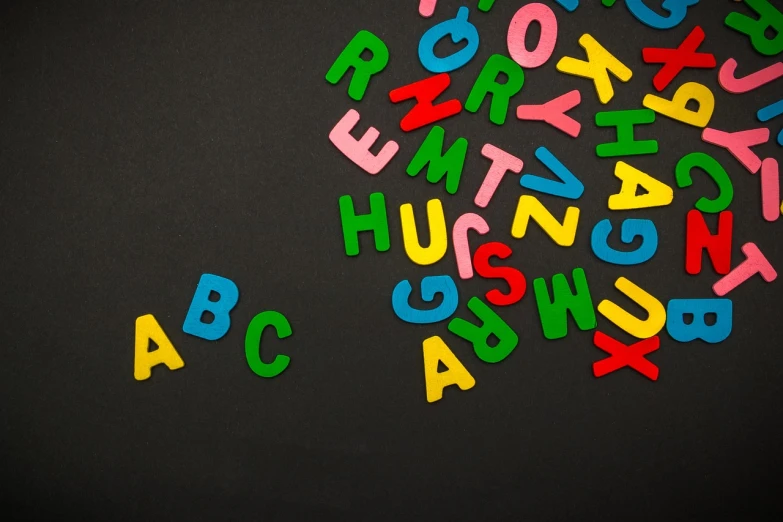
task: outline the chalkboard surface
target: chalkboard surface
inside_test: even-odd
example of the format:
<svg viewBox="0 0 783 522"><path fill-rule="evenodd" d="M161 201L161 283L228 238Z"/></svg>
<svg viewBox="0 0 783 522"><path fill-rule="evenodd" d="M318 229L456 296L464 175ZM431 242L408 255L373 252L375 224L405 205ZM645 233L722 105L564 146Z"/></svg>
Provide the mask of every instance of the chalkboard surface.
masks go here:
<svg viewBox="0 0 783 522"><path fill-rule="evenodd" d="M616 140L615 129L595 126L597 112L640 108L647 93L670 98L685 81L703 84L715 95L715 110L708 127L729 132L768 126L772 138L753 150L761 158L782 158L775 140L783 119L760 124L755 111L779 100L782 79L744 94L730 94L718 85L718 68L733 57L741 77L778 61L755 51L748 37L723 25L728 12L753 13L747 5L723 0L701 0L674 29L657 30L638 22L621 0L609 9L596 0L583 0L573 13L548 0L560 27L554 53L544 66L525 70L525 82L501 127L489 121L489 103L440 122L448 142L462 136L470 143L459 188L455 195L405 170L432 126L404 133L399 126L413 102L392 104L388 92L429 76L416 52L423 33L467 5L480 38L479 51L467 65L450 73L451 85L442 99L465 100L491 54L507 55L508 23L527 0L500 0L486 13L471 2L439 1L431 19L419 15L417 1L28 1L6 2L0 10L0 194L3 358L0 367L0 460L3 520L245 520L286 521L518 520L694 521L781 520L783 507L776 485L783 454L780 280L766 283L758 274L732 291L733 331L724 343L676 342L663 329L659 349L646 357L661 370L655 382L628 367L596 379L591 366L607 356L571 319L565 339L544 338L532 281L584 268L594 305L608 298L642 318L644 313L613 286L624 276L660 300L715 297L711 287L720 277L706 257L699 276L685 273L686 215L700 196L715 197L716 186L704 173L694 173L692 187L677 189L673 172L679 160L691 152L707 152L724 166L734 185L732 268L745 259L740 246L754 242L777 270L783 269L780 223L762 218L759 174L751 174L727 150L701 141L701 129L662 116L636 129L637 139L657 139L658 154L599 159L595 146ZM514 249L505 264L523 271L528 289L520 303L492 309L519 335L518 347L502 362L488 365L443 322L419 326L402 322L392 310L392 290L403 279L412 282L411 304L422 306L418 285L425 276L449 275L459 287L458 317L475 321L466 302L503 284L479 277L459 279L451 237L446 255L433 266L412 264L403 245L399 207L411 202L423 246L427 244L426 202L441 200L449 232L459 215L478 212L492 229L484 237L471 232L471 248L495 240ZM486 209L472 202L491 163L480 152L487 142L524 160L522 173L552 177L532 153L542 145L554 153L585 185L577 202L522 189L517 174L506 173ZM233 280L240 292L227 336L211 342L183 333L182 325L202 273ZM615 227L612 246L621 250L618 226L624 218L652 219L660 238L656 255L643 265L616 266L598 259L589 245L593 226L608 217ZM390 60L359 102L348 97L349 76L332 86L324 75L359 30L371 31L389 47ZM603 106L591 80L559 73L555 66L562 57L586 58L578 40L587 32L634 72L627 84L613 78L614 98ZM354 137L374 126L381 134L373 154L389 139L399 143L399 152L377 176L365 173L329 142L329 132L351 108L361 113ZM337 199L350 194L362 214L376 191L385 194L391 249L378 253L369 233L361 235L359 256L346 256ZM642 62L642 47L677 48L697 24L707 36L699 51L715 54L717 68L683 70L661 94L651 84L660 66ZM674 201L666 207L610 212L606 200L621 187L613 171L618 158L674 188ZM440 336L477 382L470 391L448 386L439 402L426 402L422 341ZM149 380L134 380L135 321L152 313L186 364L180 371L156 365ZM570 205L581 209L574 246L560 247L533 221L522 240L509 235L521 194L534 194L560 222ZM290 356L290 365L275 378L261 378L249 369L244 339L251 319L264 310L285 315L294 333L284 340L265 332L260 357ZM516 105L541 104L577 88L583 101L568 114L583 125L575 140L546 123L516 120ZM598 329L627 345L637 341L597 313ZM444 41L435 50L445 56L462 45ZM534 22L526 39L533 48L539 29ZM705 215L712 231L718 216Z"/></svg>

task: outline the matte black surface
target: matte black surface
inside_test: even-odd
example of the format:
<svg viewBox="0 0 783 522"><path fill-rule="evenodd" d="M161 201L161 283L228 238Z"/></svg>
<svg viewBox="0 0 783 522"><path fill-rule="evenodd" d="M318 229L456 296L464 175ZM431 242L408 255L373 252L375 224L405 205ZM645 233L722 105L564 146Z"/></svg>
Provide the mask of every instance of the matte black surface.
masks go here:
<svg viewBox="0 0 783 522"><path fill-rule="evenodd" d="M780 520L783 510L777 482L783 451L780 280L767 285L757 276L730 294L735 306L734 332L722 345L678 344L662 333L662 348L649 358L662 369L656 384L629 369L595 380L590 365L604 356L573 324L566 340L544 340L532 290L532 279L584 267L596 306L603 298L629 303L612 285L624 275L662 300L709 296L717 276L709 264L694 278L684 272L685 214L702 194L715 194L712 181L700 174L666 209L608 212L606 199L619 188L612 159L596 158L595 144L614 140L614 131L594 127L595 112L639 108L659 67L641 62L641 47L676 47L697 23L708 35L702 50L739 61L740 76L775 62L754 52L747 38L722 25L728 11L746 7L723 0L704 0L672 31L657 31L640 24L619 1L611 10L589 0L570 14L550 0L561 29L553 58L540 69L526 71L526 84L511 104L542 103L575 88L584 102L571 113L584 127L576 141L543 123L518 122L512 112L502 128L488 122L488 106L442 122L450 140L463 135L470 143L462 184L455 196L404 171L428 130L401 133L398 123L411 105L389 103L388 91L427 76L417 57L417 42L429 26L455 15L460 2L441 0L432 19L420 18L416 1L110 1L6 2L0 10L0 197L3 356L0 371L3 519L160 520L519 520L694 521ZM403 251L398 208L411 201L421 231L427 199L442 199L449 228L460 214L478 210L471 202L490 163L479 152L487 141L524 159L526 173L547 174L532 152L545 144L586 184L575 246L560 249L534 224L523 240L511 239L510 226L520 189L517 176L507 176L483 215L493 229L484 239L507 242L515 251L510 261L526 273L529 292L519 304L498 311L520 335L519 348L502 364L486 365L442 324L418 327L401 322L391 310L391 291L398 281L445 273L458 277L452 249L435 267L416 267ZM735 184L733 266L742 261L741 244L755 241L778 270L783 270L780 226L761 217L759 176L750 175L727 151L700 142L700 130L659 116L655 124L638 128L637 137L659 139L660 154L625 160L674 186L674 165L687 152L708 151L726 167ZM646 265L624 268L602 263L589 250L590 230L604 218L644 217L654 219L661 237L658 254ZM199 277L206 271L235 280L241 295L228 336L214 344L188 336L180 330ZM331 87L323 76L345 45L362 28L373 32L387 43L392 59L359 104L347 97L347 81ZM350 107L360 110L359 136L370 124L401 145L398 156L375 178L359 170L329 143L328 132ZM711 127L729 131L759 127L754 112L780 98L781 80L745 95L729 95L718 86L716 70L685 70L663 93L669 98L685 80L708 84L717 99ZM588 31L635 72L629 84L614 81L616 96L607 107L599 104L592 82L555 72L560 56L585 57L576 40ZM365 236L359 258L344 255L337 199L352 194L361 212L375 190L387 197L392 250L377 254ZM244 334L251 317L267 309L287 315L295 334L284 342L265 335L264 354L283 352L293 357L288 371L271 381L257 378L244 361ZM527 1L499 0L490 13L479 13L471 0L471 19L482 35L478 56L454 74L450 95L464 101L488 55L507 54L506 31L513 13ZM468 393L450 387L436 405L425 402L421 341L432 334L442 336L478 381ZM146 383L133 380L134 320L152 312L187 363L180 372L158 367ZM494 281L458 281L463 318L468 298L494 288ZM599 329L627 343L632 340L599 315ZM569 201L541 195L548 208L561 217ZM782 157L774 140L757 149L761 157Z"/></svg>

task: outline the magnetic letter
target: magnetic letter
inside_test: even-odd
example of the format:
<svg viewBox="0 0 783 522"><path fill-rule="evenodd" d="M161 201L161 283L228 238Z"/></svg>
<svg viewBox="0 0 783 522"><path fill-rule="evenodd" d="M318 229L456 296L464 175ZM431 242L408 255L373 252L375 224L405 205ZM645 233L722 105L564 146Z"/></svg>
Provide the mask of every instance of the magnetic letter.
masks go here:
<svg viewBox="0 0 783 522"><path fill-rule="evenodd" d="M361 30L356 35L340 54L327 73L326 80L335 86L344 76L350 68L354 69L348 90L349 96L356 101L362 100L372 76L382 71L387 65L389 58L389 52L385 43L369 31ZM365 51L370 51L372 56L369 60L365 60L360 57Z"/></svg>
<svg viewBox="0 0 783 522"><path fill-rule="evenodd" d="M691 275L697 275L702 271L703 250L706 249L714 270L719 274L728 274L731 266L731 253L733 226L733 213L729 211L724 211L719 214L718 221L718 234L712 235L701 213L697 210L690 210L687 215L686 238L686 272Z"/></svg>
<svg viewBox="0 0 783 522"><path fill-rule="evenodd" d="M653 79L653 85L659 92L664 90L685 67L694 68L714 68L717 64L714 56L710 53L697 53L696 51L704 40L705 36L704 32L700 26L696 26L677 49L655 48L643 48L643 59L645 63L660 63L664 64Z"/></svg>
<svg viewBox="0 0 783 522"><path fill-rule="evenodd" d="M412 204L408 203L401 205L400 210L402 232L405 250L410 260L419 265L431 265L442 259L447 250L447 230L442 205L439 199L432 199L427 202L427 212L429 228L430 244L427 248L421 247L418 238Z"/></svg>
<svg viewBox="0 0 783 522"><path fill-rule="evenodd" d="M525 236L531 216L539 225L553 240L557 244L564 247L569 247L573 245L578 223L580 210L576 207L568 207L562 224L552 215L536 197L528 195L522 195L519 200L512 226L511 235L516 238L521 238Z"/></svg>
<svg viewBox="0 0 783 522"><path fill-rule="evenodd" d="M761 275L763 280L768 283L774 281L777 277L777 273L770 263L759 249L754 243L747 243L742 246L742 252L746 255L746 260L736 267L727 275L713 285L713 292L720 297L724 296L741 284L757 273Z"/></svg>
<svg viewBox="0 0 783 522"><path fill-rule="evenodd" d="M520 185L529 189L556 196L574 200L579 199L583 193L584 187L580 180L553 155L547 148L542 146L535 150L535 156L554 174L559 178L559 182L554 181L531 174L525 174L520 179Z"/></svg>
<svg viewBox="0 0 783 522"><path fill-rule="evenodd" d="M360 119L359 113L355 109L350 109L331 131L329 137L330 141L347 157L357 165L370 174L374 175L379 173L397 153L399 149L398 144L392 140L388 141L377 155L370 154L369 150L375 143L380 134L373 126L368 129L361 139L356 140L350 133Z"/></svg>
<svg viewBox="0 0 783 522"><path fill-rule="evenodd" d="M727 339L732 330L733 318L733 302L729 299L671 299L667 307L667 321L666 326L668 334L676 341L685 343L700 339L708 343L719 343ZM713 325L706 325L705 317L708 313L715 314L716 319ZM694 320L689 324L685 323L684 318L686 314L692 315Z"/></svg>
<svg viewBox="0 0 783 522"><path fill-rule="evenodd" d="M429 133L408 166L406 171L409 176L417 176L423 168L427 165L427 181L434 184L446 177L446 190L450 195L457 192L462 173L468 146L468 141L461 137L456 140L444 154L443 150L445 131L442 127L434 126Z"/></svg>
<svg viewBox="0 0 783 522"><path fill-rule="evenodd" d="M380 192L370 194L369 198L370 206L370 214L356 215L352 198L348 195L340 196L339 205L344 238L345 250L348 256L355 256L359 254L359 232L369 231L373 233L376 251L383 252L388 251L390 247L389 233L384 195Z"/></svg>
<svg viewBox="0 0 783 522"><path fill-rule="evenodd" d="M673 200L673 191L671 187L653 178L649 175L619 160L615 168L615 176L623 181L619 193L610 196L608 202L608 208L612 210L627 210L656 207L669 205ZM648 192L641 195L636 195L640 185Z"/></svg>
<svg viewBox="0 0 783 522"><path fill-rule="evenodd" d="M409 299L412 289L409 280L403 280L395 286L392 296L392 304L394 312L403 321L414 324L430 324L442 321L449 317L456 311L459 301L457 288L452 278L447 275L424 277L421 282L421 292L422 300L426 302L433 302L437 293L442 295L442 301L436 308L425 310L416 309L410 306Z"/></svg>
<svg viewBox="0 0 783 522"><path fill-rule="evenodd" d="M460 68L470 61L477 52L479 44L479 35L474 25L468 21L469 9L463 6L459 8L455 18L443 22L432 27L422 36L418 48L419 58L424 68L433 73L440 73L449 72ZM467 45L457 52L445 58L438 58L433 51L437 43L447 35L451 35L452 42L456 44L463 40L468 40Z"/></svg>
<svg viewBox="0 0 783 522"><path fill-rule="evenodd" d="M396 103L413 98L418 102L400 122L400 127L403 131L408 132L457 114L463 109L460 100L453 99L433 106L432 102L447 89L451 81L448 74L444 73L392 90L389 95L391 103Z"/></svg>
<svg viewBox="0 0 783 522"><path fill-rule="evenodd" d="M492 94L489 119L494 124L501 125L505 122L510 98L520 91L524 83L524 73L521 67L511 59L498 54L493 54L487 61L479 75L464 105L465 110L473 113L477 112L488 94ZM503 72L509 79L503 84L497 82L497 78Z"/></svg>
<svg viewBox="0 0 783 522"><path fill-rule="evenodd" d="M496 257L506 260L512 253L511 248L500 242L490 242L479 247L474 256L474 263L478 274L484 278L493 278L504 279L509 287L509 292L505 294L496 289L491 290L484 295L490 303L497 306L509 306L521 300L526 291L526 280L524 276L519 270L509 267L495 267L489 264L489 258Z"/></svg>
<svg viewBox="0 0 783 522"><path fill-rule="evenodd" d="M632 71L602 46L590 34L584 34L579 40L580 46L586 51L587 61L580 60L570 57L563 57L556 65L557 70L566 74L593 79L600 102L606 104L613 98L614 92L609 74L609 71L622 82L628 82L632 76Z"/></svg>
<svg viewBox="0 0 783 522"><path fill-rule="evenodd" d="M228 331L231 323L230 312L237 304L239 297L239 291L234 282L226 278L210 274L202 274L183 325L183 332L210 341L221 339ZM205 312L211 313L215 318L209 323L205 323L202 319ZM219 297L217 301L210 300L210 296L214 291Z"/></svg>
<svg viewBox="0 0 783 522"><path fill-rule="evenodd" d="M722 165L712 157L704 153L696 152L687 155L678 162L675 171L676 184L680 188L687 188L693 184L691 173L694 168L699 168L709 175L718 186L719 194L715 199L709 199L703 196L695 203L696 209L706 213L717 213L726 209L732 203L734 192L731 180Z"/></svg>
<svg viewBox="0 0 783 522"><path fill-rule="evenodd" d="M625 156L647 154L653 154L658 152L658 141L651 140L636 141L634 137L635 125L650 124L655 121L655 112L648 109L600 112L595 115L595 122L597 126L602 127L615 126L617 133L617 141L613 143L606 143L596 146L596 152L599 157Z"/></svg>
<svg viewBox="0 0 783 522"><path fill-rule="evenodd" d="M759 14L759 19L757 20L745 15L735 12L730 13L725 20L725 25L750 37L752 44L756 51L764 55L771 56L779 54L783 49L783 13L772 5L768 0L744 0L748 6ZM768 39L767 35L768 29L774 33L774 37Z"/></svg>
<svg viewBox="0 0 783 522"><path fill-rule="evenodd" d="M609 219L605 219L596 224L592 232L591 241L591 246L594 253L598 258L608 263L619 265L635 265L643 263L652 258L657 250L658 244L658 237L657 230L653 222L647 219L625 219L621 225L621 238L622 242L629 245L633 243L636 237L641 237L642 243L636 250L628 252L622 252L609 247L608 238L612 230L612 225Z"/></svg>
<svg viewBox="0 0 783 522"><path fill-rule="evenodd" d="M423 343L424 368L427 402L432 403L441 399L443 395L443 389L448 386L456 384L463 392L475 387L475 380L441 338L436 336L426 339ZM443 363L447 367L447 371L438 372L439 363Z"/></svg>
<svg viewBox="0 0 783 522"><path fill-rule="evenodd" d="M699 0L664 0L660 7L670 13L668 17L664 17L652 10L646 5L644 0L626 0L626 5L628 9L638 20L652 28L659 29L670 29L675 27L681 23L685 18L689 7L698 4Z"/></svg>
<svg viewBox="0 0 783 522"><path fill-rule="evenodd" d="M265 311L255 316L251 321L246 332L245 343L245 352L248 365L255 374L263 378L274 378L286 370L290 363L290 357L279 353L270 364L263 362L260 355L260 346L263 332L269 326L273 327L279 340L284 339L292 335L291 325L284 315L275 311Z"/></svg>
<svg viewBox="0 0 783 522"><path fill-rule="evenodd" d="M474 203L481 208L485 208L494 194L502 178L507 171L509 171L519 174L523 167L523 162L518 158L490 144L485 144L482 150L482 155L487 158L492 160L492 163L479 190L474 199Z"/></svg>
<svg viewBox="0 0 783 522"><path fill-rule="evenodd" d="M559 339L565 337L568 331L568 318L566 312L570 312L580 330L584 331L596 328L596 317L584 270L580 268L575 268L572 273L576 293L572 293L568 282L564 274L557 274L552 277L553 298L550 298L545 278L536 278L533 283L535 296L544 335L548 339Z"/></svg>
<svg viewBox="0 0 783 522"><path fill-rule="evenodd" d="M706 128L702 133L702 140L709 143L725 148L750 172L754 174L760 169L762 161L750 148L751 147L765 143L769 140L770 132L768 128L761 128L730 133L710 128Z"/></svg>
<svg viewBox="0 0 783 522"><path fill-rule="evenodd" d="M617 326L632 336L642 339L646 339L657 335L664 326L666 321L666 312L662 304L654 297L624 277L620 277L615 283L615 287L648 313L648 318L644 320L638 319L611 301L603 300L598 306L598 311Z"/></svg>
<svg viewBox="0 0 783 522"><path fill-rule="evenodd" d="M153 315L149 314L137 318L135 325L135 337L134 378L139 381L151 378L151 368L160 364L164 364L172 371L184 367L184 362L179 354ZM159 347L155 350L148 352L150 339Z"/></svg>
<svg viewBox="0 0 783 522"><path fill-rule="evenodd" d="M558 26L555 14L548 6L540 3L532 3L524 6L518 10L512 18L507 35L507 44L511 58L521 66L530 69L539 67L548 61L552 54L557 40ZM534 21L538 22L540 26L540 35L538 43L534 51L527 51L525 44L525 39L529 25Z"/></svg>
<svg viewBox="0 0 783 522"><path fill-rule="evenodd" d="M489 232L490 228L486 221L479 215L472 213L467 213L459 217L453 227L452 235L455 254L460 278L464 280L473 278L473 269L467 234L469 230L474 230L479 234L483 235Z"/></svg>
<svg viewBox="0 0 783 522"><path fill-rule="evenodd" d="M477 297L472 297L468 303L468 308L484 323L480 327L460 318L455 318L450 321L448 328L454 334L472 343L476 354L482 361L489 363L498 363L508 357L518 344L518 336L511 327L490 308ZM489 339L493 334L499 341L493 346L489 346Z"/></svg>

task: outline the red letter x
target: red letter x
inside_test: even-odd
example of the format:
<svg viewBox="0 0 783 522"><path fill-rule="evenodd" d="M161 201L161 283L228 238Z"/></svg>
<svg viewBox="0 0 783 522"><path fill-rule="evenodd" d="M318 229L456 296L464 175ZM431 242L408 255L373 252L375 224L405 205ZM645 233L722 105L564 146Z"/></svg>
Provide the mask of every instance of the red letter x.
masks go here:
<svg viewBox="0 0 783 522"><path fill-rule="evenodd" d="M659 349L660 344L658 336L643 340L628 346L597 330L594 335L594 345L612 356L592 364L595 377L599 378L624 367L628 366L656 382L659 374L659 368L643 357Z"/></svg>
<svg viewBox="0 0 783 522"><path fill-rule="evenodd" d="M653 79L654 86L660 93L685 67L696 68L716 68L716 61L714 55L709 53L695 53L696 50L704 40L705 34L700 26L696 26L677 49L655 48L643 48L643 59L645 63L661 63L665 64Z"/></svg>
<svg viewBox="0 0 783 522"><path fill-rule="evenodd" d="M400 126L403 131L408 132L442 119L452 116L460 112L462 108L460 101L455 99L433 106L432 102L450 86L450 77L446 72L393 90L389 94L391 102L397 103L414 97L418 102L401 121Z"/></svg>

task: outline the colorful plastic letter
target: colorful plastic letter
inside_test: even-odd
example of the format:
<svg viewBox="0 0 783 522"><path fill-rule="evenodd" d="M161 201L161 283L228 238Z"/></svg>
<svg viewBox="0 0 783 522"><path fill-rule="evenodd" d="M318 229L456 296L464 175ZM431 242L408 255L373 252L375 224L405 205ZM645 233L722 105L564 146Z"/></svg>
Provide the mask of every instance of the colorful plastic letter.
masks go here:
<svg viewBox="0 0 783 522"><path fill-rule="evenodd" d="M475 213L468 213L461 216L456 221L453 227L452 234L453 245L460 279L465 280L473 278L473 269L468 239L468 231L473 230L482 235L488 233L490 228L484 218Z"/></svg>
<svg viewBox="0 0 783 522"><path fill-rule="evenodd" d="M656 336L642 340L628 346L597 330L593 338L594 345L604 351L611 356L593 364L594 377L599 378L623 368L630 367L653 381L657 381L659 374L659 368L644 357L660 348L660 338Z"/></svg>
<svg viewBox="0 0 783 522"><path fill-rule="evenodd" d="M556 65L557 70L566 74L593 79L600 102L606 104L613 98L614 92L609 74L610 72L622 82L628 82L632 76L632 71L609 52L589 34L584 34L579 40L580 46L586 51L587 61L580 60L570 57L563 57Z"/></svg>
<svg viewBox="0 0 783 522"><path fill-rule="evenodd" d="M481 208L485 208L489 203L505 173L509 171L519 174L523 167L523 162L515 156L506 152L499 148L487 143L482 147L482 155L493 161L479 190L474 199L474 203Z"/></svg>
<svg viewBox="0 0 783 522"><path fill-rule="evenodd" d="M635 317L611 301L603 300L598 306L598 311L617 326L629 334L640 339L646 339L657 335L666 323L666 312L662 304L654 297L624 277L620 277L615 283L615 287L648 313L648 318L643 320Z"/></svg>
<svg viewBox="0 0 783 522"><path fill-rule="evenodd" d="M763 161L761 169L761 179L762 207L764 219L770 222L776 221L780 215L779 205L780 201L780 189L779 166L777 161L773 158L768 158Z"/></svg>
<svg viewBox="0 0 783 522"><path fill-rule="evenodd" d="M699 0L664 0L660 8L670 13L668 17L664 17L654 11L647 6L644 0L626 0L626 5L629 11L641 22L650 27L657 29L670 29L675 27L681 23L686 17L688 8L699 3Z"/></svg>
<svg viewBox="0 0 783 522"><path fill-rule="evenodd" d="M436 105L431 104L435 99L447 89L451 82L450 77L446 72L393 90L389 94L391 103L396 103L415 98L417 103L400 122L400 128L406 133L457 114L462 110L461 102L455 98Z"/></svg>
<svg viewBox="0 0 783 522"><path fill-rule="evenodd" d="M476 54L479 44L479 34L475 26L468 21L469 9L463 6L459 8L455 18L447 20L432 27L423 35L419 43L418 50L419 58L424 68L433 73L440 73L449 72L460 68L470 61ZM455 53L445 58L438 58L433 51L437 43L447 35L451 35L452 43L456 44L467 39L467 45Z"/></svg>
<svg viewBox="0 0 783 522"><path fill-rule="evenodd" d="M715 199L709 199L703 196L696 201L695 208L706 213L718 213L728 208L733 199L734 192L732 183L726 171L719 162L705 153L695 152L687 155L678 162L675 171L676 184L680 188L686 188L691 186L693 182L691 173L694 168L699 168L709 175L718 186L719 194Z"/></svg>
<svg viewBox="0 0 783 522"><path fill-rule="evenodd" d="M671 187L653 178L649 175L619 160L615 168L615 176L623 181L619 193L610 196L608 202L608 208L612 210L627 210L656 207L669 205L673 200L673 191ZM648 192L641 195L636 195L640 185Z"/></svg>
<svg viewBox="0 0 783 522"><path fill-rule="evenodd" d="M274 378L287 369L290 363L290 357L282 354L277 354L271 363L266 363L262 361L260 353L260 346L263 332L266 328L271 326L275 331L278 339L284 339L292 335L292 329L290 323L284 315L275 311L265 311L255 316L251 321L246 332L245 343L245 353L247 362L251 370L261 378Z"/></svg>
<svg viewBox="0 0 783 522"><path fill-rule="evenodd" d="M779 54L783 49L783 13L777 8L773 6L769 0L745 0L745 3L759 15L759 19L755 19L737 12L730 13L725 20L725 25L737 31L748 35L755 50L764 55L771 56ZM774 33L773 37L766 36L770 30Z"/></svg>
<svg viewBox="0 0 783 522"><path fill-rule="evenodd" d="M713 292L720 297L724 296L741 284L757 273L761 275L762 279L768 283L774 281L777 277L777 273L770 263L755 244L749 242L742 246L742 252L746 255L746 260L736 267L728 274L713 285Z"/></svg>
<svg viewBox="0 0 783 522"><path fill-rule="evenodd" d="M480 246L476 251L473 260L478 274L484 278L495 278L505 280L509 288L509 292L505 294L496 289L491 290L484 295L490 303L497 306L510 306L521 300L526 291L526 279L520 271L511 267L495 267L489 264L490 258L495 257L506 260L512 253L511 248L500 242L491 242Z"/></svg>
<svg viewBox="0 0 783 522"><path fill-rule="evenodd" d="M151 375L151 368L160 364L164 364L172 371L184 367L184 362L179 354L153 315L149 314L137 318L135 325L134 378L138 381L149 379ZM151 339L159 348L150 352L148 347Z"/></svg>
<svg viewBox="0 0 783 522"><path fill-rule="evenodd" d="M560 181L555 181L530 174L523 175L520 179L520 185L529 189L556 196L574 200L579 199L582 195L584 191L584 186L580 180L567 168L545 147L542 146L535 150L535 156L554 174L558 177Z"/></svg>
<svg viewBox="0 0 783 522"><path fill-rule="evenodd" d="M339 198L339 206L344 237L345 251L348 256L355 256L360 253L358 232L369 231L373 233L376 251L381 252L389 251L390 245L389 233L385 201L385 197L381 192L369 194L370 214L356 215L352 198L348 195L344 195Z"/></svg>
<svg viewBox="0 0 783 522"><path fill-rule="evenodd" d="M372 76L381 72L388 65L389 55L388 48L382 40L369 31L361 30L343 50L326 74L326 80L335 86L345 75L350 68L354 69L348 89L349 96L356 101L362 100ZM369 60L363 60L362 55L367 50L373 55Z"/></svg>
<svg viewBox="0 0 783 522"><path fill-rule="evenodd" d="M530 69L540 67L549 60L553 52L557 40L558 26L555 14L549 7L541 3L531 3L520 8L511 19L507 35L507 43L510 57L522 67ZM528 51L525 44L525 40L529 24L535 20L540 26L540 38L534 51Z"/></svg>
<svg viewBox="0 0 783 522"><path fill-rule="evenodd" d="M342 153L357 165L367 172L372 175L378 174L391 160L399 150L398 144L392 140L388 141L377 155L370 154L369 150L375 143L381 133L371 126L361 138L357 141L350 133L361 118L359 114L355 109L350 109L330 132L329 139Z"/></svg>
<svg viewBox="0 0 783 522"><path fill-rule="evenodd" d="M580 211L578 207L568 207L562 224L552 215L536 197L529 195L522 195L519 200L512 226L511 235L516 238L521 238L525 236L531 216L539 225L553 240L557 244L564 247L569 247L573 245L577 229Z"/></svg>
<svg viewBox="0 0 783 522"><path fill-rule="evenodd" d="M568 317L566 312L570 312L580 330L585 331L596 327L596 318L593 303L583 268L574 268L572 275L576 292L572 293L565 275L561 273L553 275L552 286L553 294L551 299L545 278L538 278L533 281L533 285L544 336L551 340L563 338L568 334Z"/></svg>
<svg viewBox="0 0 783 522"><path fill-rule="evenodd" d="M441 399L443 395L443 389L448 386L456 384L463 392L475 387L475 380L464 366L439 336L433 336L423 341L423 348L424 368L427 402L432 403ZM443 372L438 372L438 367L442 363L448 370Z"/></svg>
<svg viewBox="0 0 783 522"><path fill-rule="evenodd" d="M210 341L215 341L225 336L231 325L230 312L237 304L239 297L239 292L235 283L229 279L211 274L202 274L183 325L183 331L190 335ZM211 313L214 317L210 323L205 323L202 316L207 312ZM218 301L209 299L212 293L218 294Z"/></svg>
<svg viewBox="0 0 783 522"><path fill-rule="evenodd" d="M443 150L445 131L441 126L434 126L430 131L408 166L406 171L409 176L417 176L423 168L427 165L427 181L434 184L439 182L446 176L446 191L450 194L455 194L458 190L468 146L468 141L461 137L456 140L444 154Z"/></svg>
<svg viewBox="0 0 783 522"><path fill-rule="evenodd" d="M598 112L595 117L595 122L598 127L616 126L617 138L616 142L599 144L596 148L596 152L599 157L628 156L632 155L653 154L658 152L658 141L651 140L636 141L634 137L635 125L650 124L655 121L655 112L649 109L639 109L633 110Z"/></svg>
<svg viewBox="0 0 783 522"><path fill-rule="evenodd" d="M424 277L421 282L421 295L424 302L433 302L437 293L442 295L442 301L436 308L425 310L416 309L410 306L409 299L412 289L409 280L403 280L395 286L392 295L392 304L395 314L403 321L414 324L433 324L444 320L451 316L457 309L459 300L457 288L452 278L447 275Z"/></svg>
<svg viewBox="0 0 783 522"><path fill-rule="evenodd" d="M697 210L690 210L687 215L686 236L686 272L691 275L698 275L702 269L703 252L706 249L714 270L719 274L728 274L731 267L731 251L733 232L733 214L730 210L721 212L718 217L718 231L716 235L711 234L702 214Z"/></svg>
<svg viewBox="0 0 783 522"><path fill-rule="evenodd" d="M688 82L679 87L671 101L651 94L645 96L643 102L644 106L653 110L660 114L693 126L702 128L707 126L714 111L715 104L714 97L710 89L700 83ZM697 111L693 111L686 109L688 102L694 100L700 105Z"/></svg>
<svg viewBox="0 0 783 522"><path fill-rule="evenodd" d="M625 219L621 225L621 238L622 242L629 245L633 243L636 237L640 237L643 241L635 251L622 252L608 246L608 238L613 228L609 219L605 219L596 224L592 232L591 241L591 246L594 253L598 258L608 263L619 265L635 265L643 263L652 258L657 251L658 243L657 229L652 221L648 219Z"/></svg>
<svg viewBox="0 0 783 522"><path fill-rule="evenodd" d="M564 113L581 104L581 93L577 90L573 90L550 101L541 105L518 105L516 112L517 118L521 120L530 120L543 121L574 138L579 136L581 129L581 124Z"/></svg>
<svg viewBox="0 0 783 522"><path fill-rule="evenodd" d="M460 318L455 318L450 321L448 328L454 334L472 343L476 354L482 361L489 363L498 363L507 358L516 347L518 343L518 336L511 327L478 297L472 297L468 303L468 308L484 323L480 327ZM489 346L489 338L494 335L498 341L494 346Z"/></svg>
<svg viewBox="0 0 783 522"><path fill-rule="evenodd" d="M489 119L493 124L502 125L506 119L510 98L519 92L522 88L525 77L522 68L510 58L494 53L487 61L479 75L464 105L465 110L473 113L477 112L488 94L492 94ZM498 83L497 78L502 73L509 77L505 83Z"/></svg>
<svg viewBox="0 0 783 522"><path fill-rule="evenodd" d="M762 161L751 149L751 147L765 143L769 140L770 132L768 128L761 128L730 133L710 128L706 128L702 133L702 140L709 143L725 148L750 172L754 174L760 169Z"/></svg>
<svg viewBox="0 0 783 522"><path fill-rule="evenodd" d="M675 341L686 343L698 339L712 344L721 342L728 338L732 330L733 320L733 302L729 299L671 299L667 306L667 320L666 327L669 334ZM705 320L706 314L714 314L716 318L714 324L708 326ZM687 313L694 317L690 324L685 323L684 318Z"/></svg>
<svg viewBox="0 0 783 522"><path fill-rule="evenodd" d="M408 202L400 207L401 225L405 250L410 260L419 265L431 265L443 258L447 250L448 238L442 203L437 199L428 200L427 208L430 242L429 247L421 247L418 238L412 205Z"/></svg>
<svg viewBox="0 0 783 522"><path fill-rule="evenodd" d="M735 74L737 66L737 61L733 58L729 58L719 70L719 83L727 92L735 94L750 92L783 76L783 62L778 62L746 76L742 78L736 78Z"/></svg>
<svg viewBox="0 0 783 522"><path fill-rule="evenodd" d="M705 38L705 34L700 26L696 26L681 44L676 49L656 48L643 48L643 59L645 63L660 63L664 64L653 79L653 84L656 90L663 91L676 77L684 68L714 68L717 64L714 55L710 53L697 53L696 51Z"/></svg>

